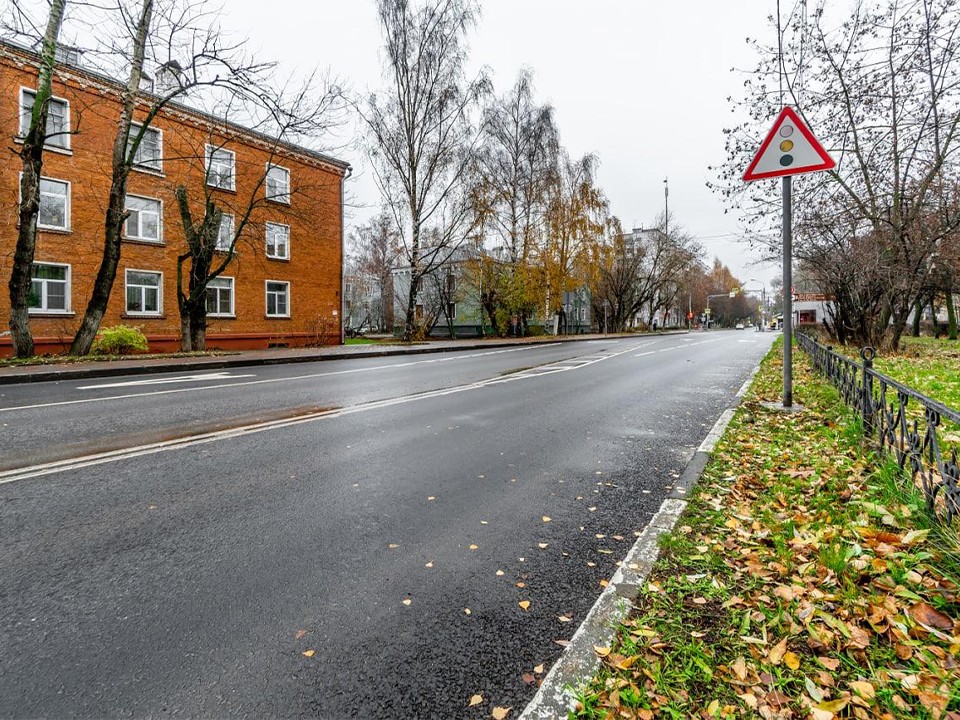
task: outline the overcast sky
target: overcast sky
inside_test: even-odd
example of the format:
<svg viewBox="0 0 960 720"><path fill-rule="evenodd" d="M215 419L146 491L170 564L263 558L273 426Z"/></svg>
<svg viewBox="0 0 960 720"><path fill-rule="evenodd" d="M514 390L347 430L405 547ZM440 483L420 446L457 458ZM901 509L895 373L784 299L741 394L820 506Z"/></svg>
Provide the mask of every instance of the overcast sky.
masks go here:
<svg viewBox="0 0 960 720"><path fill-rule="evenodd" d="M521 66L533 69L538 99L553 104L562 140L573 157L590 151L600 156L599 181L625 228L651 224L664 207L663 178L669 177L669 203L676 220L701 239L710 259L718 254L742 281L755 277L768 283L779 272L774 265L751 266L755 256L733 238L739 228L736 212L725 215L722 200L705 187L710 167L724 161L723 128L733 120L727 97L741 91L743 76L730 70L753 67L755 59L746 42L747 36L775 40L766 18L775 13L775 0L658 2L644 0L482 0L482 17L470 40L472 63L490 67L498 94L512 85ZM376 89L382 84L381 37L373 0L226 0L223 28L249 37L253 45L288 68L328 67L358 93ZM354 166L353 196L359 204L375 207L379 199L361 153L347 148L337 153ZM360 208L352 212L352 222L362 222L373 210Z"/></svg>

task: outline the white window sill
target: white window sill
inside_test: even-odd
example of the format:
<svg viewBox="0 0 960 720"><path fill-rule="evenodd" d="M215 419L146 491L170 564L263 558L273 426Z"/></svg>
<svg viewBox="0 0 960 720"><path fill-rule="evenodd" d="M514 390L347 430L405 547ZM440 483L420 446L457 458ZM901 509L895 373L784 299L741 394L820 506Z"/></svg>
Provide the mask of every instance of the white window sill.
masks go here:
<svg viewBox="0 0 960 720"><path fill-rule="evenodd" d="M123 318L153 319L165 319L165 315L161 313L140 313L127 311L122 314Z"/></svg>
<svg viewBox="0 0 960 720"><path fill-rule="evenodd" d="M289 256L282 256L266 254L267 259L289 262L290 259Z"/></svg>
<svg viewBox="0 0 960 720"><path fill-rule="evenodd" d="M44 151L48 151L63 155L72 156L73 154L72 148L63 148L65 147L44 143ZM24 138L19 136L14 139L15 144L24 144Z"/></svg>
<svg viewBox="0 0 960 720"><path fill-rule="evenodd" d="M51 232L61 234L67 234L72 233L72 227L67 227L47 226L38 223L37 227L38 231Z"/></svg>
<svg viewBox="0 0 960 720"><path fill-rule="evenodd" d="M121 241L130 243L154 246L164 246L165 242L162 240L157 240L122 236Z"/></svg>
<svg viewBox="0 0 960 720"><path fill-rule="evenodd" d="M135 165L131 165L131 170L156 177L165 178L166 176L162 169L158 169L134 164Z"/></svg>
<svg viewBox="0 0 960 720"><path fill-rule="evenodd" d="M208 312L207 315L208 318L227 319L236 319L236 314L217 314Z"/></svg>
<svg viewBox="0 0 960 720"><path fill-rule="evenodd" d="M75 312L71 310L55 310L35 308L30 308L27 313L32 317L75 317Z"/></svg>
<svg viewBox="0 0 960 720"><path fill-rule="evenodd" d="M283 315L274 315L266 314L265 317L267 319L290 319L291 316L289 314Z"/></svg>
<svg viewBox="0 0 960 720"><path fill-rule="evenodd" d="M289 198L285 199L282 199L270 197L266 197L265 200L268 202L286 206L290 206L291 203Z"/></svg>

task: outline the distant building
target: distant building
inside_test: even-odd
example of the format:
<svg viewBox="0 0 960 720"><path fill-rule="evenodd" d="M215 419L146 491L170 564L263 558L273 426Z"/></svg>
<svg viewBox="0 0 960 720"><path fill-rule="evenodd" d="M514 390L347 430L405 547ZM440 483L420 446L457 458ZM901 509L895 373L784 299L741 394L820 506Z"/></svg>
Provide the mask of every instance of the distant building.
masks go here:
<svg viewBox="0 0 960 720"><path fill-rule="evenodd" d="M342 184L351 167L341 160L260 134L233 123L180 105L170 105L155 118L144 138L128 184L126 220L119 268L102 327L123 323L141 327L153 349L168 350L178 348L177 257L187 248L173 189L185 184L200 215L205 190L224 211L222 236L229 239L250 196L259 195L244 242L222 277L213 281L208 292L208 348L246 348L340 342L342 311ZM44 160L30 322L38 353L61 351L69 344L85 309L103 251L104 211L109 193L112 149L119 115L121 85L114 80L81 68L79 52L65 50L64 61L55 71L48 134ZM37 74L38 54L0 40L0 128L14 149L29 120ZM6 290L17 233L20 162L9 152L0 172L0 272L4 288L0 302L0 356L12 353L9 333L9 296ZM145 94L165 78L163 68L144 87ZM142 107L134 117L143 120Z"/></svg>

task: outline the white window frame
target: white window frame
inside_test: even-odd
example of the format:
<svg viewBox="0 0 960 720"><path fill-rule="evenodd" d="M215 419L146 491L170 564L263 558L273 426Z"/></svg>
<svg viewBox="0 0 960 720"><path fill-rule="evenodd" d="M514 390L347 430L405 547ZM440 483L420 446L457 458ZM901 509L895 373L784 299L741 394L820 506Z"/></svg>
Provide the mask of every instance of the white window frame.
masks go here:
<svg viewBox="0 0 960 720"><path fill-rule="evenodd" d="M291 173L289 168L268 162L266 166L264 186L265 196L266 200L282 204L289 205L291 201L290 196L291 186L290 188ZM274 170L283 171L286 175L285 192L281 193L271 194L270 189L270 173Z"/></svg>
<svg viewBox="0 0 960 720"><path fill-rule="evenodd" d="M61 103L65 106L65 120L63 133L58 133L56 140L45 139L44 145L45 149L67 153L72 153L71 116L69 99L51 95L50 101ZM18 98L19 120L19 130L18 137L21 141L25 138L29 125L29 119L24 112L24 94L32 94L35 102L36 94L36 89L21 85ZM48 112L48 123L49 121L49 110Z"/></svg>
<svg viewBox="0 0 960 720"><path fill-rule="evenodd" d="M124 289L124 314L133 317L161 317L163 314L163 285L164 275L162 271L132 268L126 268L124 278L125 282ZM129 273L141 273L155 275L159 276L159 283L157 287L158 293L158 309L154 311L130 310L128 303L128 290L130 286L129 277ZM147 286L137 285L136 287L149 287ZM141 292L141 301L144 295Z"/></svg>
<svg viewBox="0 0 960 720"><path fill-rule="evenodd" d="M218 229L218 235L215 250L219 252L228 252L233 242L233 238L235 233L235 216L231 213L222 213L220 226ZM225 245L223 241L224 221L229 218L229 225L230 229L229 236Z"/></svg>
<svg viewBox="0 0 960 720"><path fill-rule="evenodd" d="M133 198L157 203L159 207L157 224L158 238L152 238L140 235L131 235L127 231L130 215L125 219L123 227L124 235L124 239L133 240L140 242L156 244L163 244L163 203L162 199L128 193L125 197L125 212L127 198ZM142 211L138 210L138 225L143 225L139 221ZM138 232L142 229L143 228L138 228Z"/></svg>
<svg viewBox="0 0 960 720"><path fill-rule="evenodd" d="M285 260L290 260L290 226L286 224L267 221L265 224L265 249L267 258ZM274 245L275 253L271 255L271 228L281 228L285 229L285 240L283 244L283 254L276 253L276 248L280 247L275 242Z"/></svg>
<svg viewBox="0 0 960 720"><path fill-rule="evenodd" d="M291 283L289 281L269 280L265 280L265 315L269 318L287 318L291 317L291 296L290 287ZM270 313L269 308L269 303L271 292L270 287L270 283L281 284L285 286L286 310L286 314L274 313ZM272 291L276 294L276 291Z"/></svg>
<svg viewBox="0 0 960 720"><path fill-rule="evenodd" d="M230 318L235 317L235 278L231 276L219 276L210 280L205 291L208 293L215 288L210 283L215 283L219 281L229 281L229 308L227 312L212 312L208 309L206 313L208 317L213 317ZM218 290L223 288L216 288Z"/></svg>
<svg viewBox="0 0 960 720"><path fill-rule="evenodd" d="M41 261L34 260L33 265L40 265L66 268L65 278L63 281L39 280L35 280L33 276L33 267L31 267L31 290L33 282L37 281L43 283L41 292L40 307L32 307L28 309L28 314L51 314L72 315L72 268L71 264ZM63 282L65 287L64 291L65 295L65 307L62 309L52 309L47 306L47 302L48 294L46 286L47 282Z"/></svg>
<svg viewBox="0 0 960 720"><path fill-rule="evenodd" d="M40 181L44 180L64 185L66 187L64 215L64 225L60 226L43 224L40 220L40 214L38 210L37 225L38 229L66 232L71 232L71 215L72 185L70 181L60 179L47 176L41 176ZM18 198L22 203L22 171L19 175ZM42 204L43 193L41 188L40 204Z"/></svg>
<svg viewBox="0 0 960 720"><path fill-rule="evenodd" d="M223 190L235 191L236 183L236 153L221 146L217 146L205 144L205 161L206 185L212 187ZM230 184L228 188L212 181L211 171L214 153L227 153L231 158L231 165ZM217 178L220 177L218 173Z"/></svg>
<svg viewBox="0 0 960 720"><path fill-rule="evenodd" d="M148 162L138 162L134 156L131 167L136 170L156 174L163 174L163 148L164 146L162 129L151 125L147 129L144 140L148 134L153 132L157 133L158 139L159 156L156 161L156 166ZM132 136L142 127L142 123L131 123L130 135ZM142 140L141 144L138 148L138 153L144 148Z"/></svg>

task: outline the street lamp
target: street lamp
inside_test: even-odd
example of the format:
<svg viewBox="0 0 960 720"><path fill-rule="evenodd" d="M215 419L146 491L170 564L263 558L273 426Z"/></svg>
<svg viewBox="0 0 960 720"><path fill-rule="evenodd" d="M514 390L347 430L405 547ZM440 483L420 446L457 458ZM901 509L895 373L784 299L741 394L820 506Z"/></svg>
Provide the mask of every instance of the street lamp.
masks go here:
<svg viewBox="0 0 960 720"><path fill-rule="evenodd" d="M763 281L755 279L750 279L749 282L756 282L761 284L762 288L762 297L760 315L761 324L760 325L760 330L765 332L766 324L765 316L766 314L766 295L765 284Z"/></svg>
<svg viewBox="0 0 960 720"><path fill-rule="evenodd" d="M707 316L707 327L710 327L711 320L710 299L718 297L726 297L730 298L735 297L735 292L726 292L728 293L710 294L707 296L706 305L706 309L705 313Z"/></svg>

